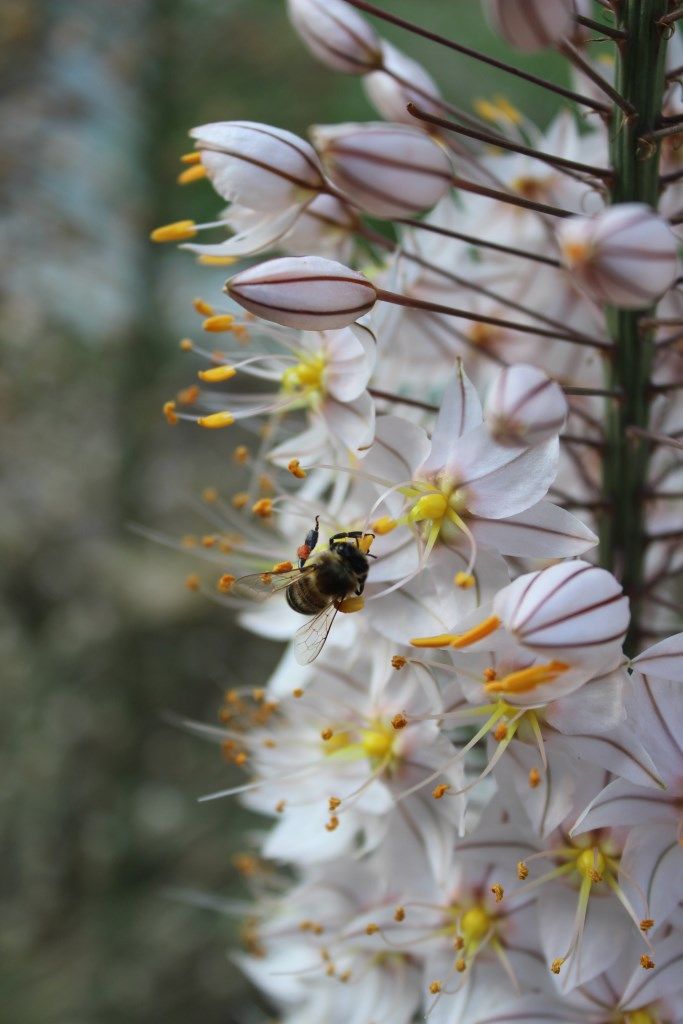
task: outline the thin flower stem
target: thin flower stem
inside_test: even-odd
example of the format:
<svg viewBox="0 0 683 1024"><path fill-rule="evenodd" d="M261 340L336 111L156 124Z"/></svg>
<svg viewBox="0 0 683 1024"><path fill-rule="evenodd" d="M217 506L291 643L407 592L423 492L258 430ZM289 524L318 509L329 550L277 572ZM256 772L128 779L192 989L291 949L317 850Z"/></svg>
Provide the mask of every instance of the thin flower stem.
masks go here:
<svg viewBox="0 0 683 1024"><path fill-rule="evenodd" d="M439 406L435 405L390 392L375 388L368 388L368 393L373 397L386 400L391 402L425 410L436 414L439 410Z"/></svg>
<svg viewBox="0 0 683 1024"><path fill-rule="evenodd" d="M655 342L656 347L658 351L671 347L683 340L683 331L679 331L665 337Z"/></svg>
<svg viewBox="0 0 683 1024"><path fill-rule="evenodd" d="M501 327L541 337L546 337L570 342L575 344L609 351L611 347L608 342L579 338L574 335L498 318L473 313L469 311L423 300L378 288L377 295L379 300L409 308L418 309Z"/></svg>
<svg viewBox="0 0 683 1024"><path fill-rule="evenodd" d="M493 250L559 268L561 264L559 260L550 257L482 239L419 220L407 218L396 218L393 222L418 230L424 231L459 240L474 246Z"/></svg>
<svg viewBox="0 0 683 1024"><path fill-rule="evenodd" d="M575 435L567 434L560 434L561 441L590 447L597 450L601 450L605 447L604 442Z"/></svg>
<svg viewBox="0 0 683 1024"><path fill-rule="evenodd" d="M564 393L568 395L583 396L594 396L612 398L618 401L622 401L623 395L619 390L604 388L595 388L575 386L563 386Z"/></svg>
<svg viewBox="0 0 683 1024"><path fill-rule="evenodd" d="M493 189L467 180L454 175L452 180L455 187L470 192L543 214L550 216L564 218L575 216L573 212L543 204L500 190Z"/></svg>
<svg viewBox="0 0 683 1024"><path fill-rule="evenodd" d="M391 13L385 11L366 0L346 0L351 6L370 14L410 32L476 60L516 76L582 105L586 106L605 114L609 113L609 107L590 97L582 95L555 83L520 69L456 42Z"/></svg>
<svg viewBox="0 0 683 1024"><path fill-rule="evenodd" d="M628 34L624 29L620 29L611 25L607 25L583 15L576 15L576 21L583 26L599 32L606 36L616 40L623 40L628 38Z"/></svg>
<svg viewBox="0 0 683 1024"><path fill-rule="evenodd" d="M561 53L579 70L588 78L620 108L627 118L633 118L637 112L635 106L616 89L586 61L572 43L566 40L559 47Z"/></svg>
<svg viewBox="0 0 683 1024"><path fill-rule="evenodd" d="M673 11L659 19L657 23L661 28L665 28L673 24L678 20L683 17L683 6L680 6Z"/></svg>
<svg viewBox="0 0 683 1024"><path fill-rule="evenodd" d="M669 125L664 127L658 128L640 135L640 143L655 143L666 137L677 135L683 133L683 124L679 124Z"/></svg>
<svg viewBox="0 0 683 1024"><path fill-rule="evenodd" d="M605 179L612 179L613 171L608 168L601 168L540 151L499 137L487 131L476 130L431 114L423 110L415 104L409 103L407 108L409 113L420 120L443 128L449 131L513 152L528 156L561 169L566 169L576 171L582 174Z"/></svg>
<svg viewBox="0 0 683 1024"><path fill-rule="evenodd" d="M643 429L633 425L628 427L626 432L628 437L637 437L642 438L654 444L670 447L679 450L683 450L683 442L673 437Z"/></svg>

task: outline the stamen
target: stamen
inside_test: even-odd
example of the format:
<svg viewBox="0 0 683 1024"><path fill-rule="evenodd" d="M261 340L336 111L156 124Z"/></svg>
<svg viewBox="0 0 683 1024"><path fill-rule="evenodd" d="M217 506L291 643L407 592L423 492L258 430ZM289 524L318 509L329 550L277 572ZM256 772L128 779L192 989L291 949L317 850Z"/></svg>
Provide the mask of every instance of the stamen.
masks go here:
<svg viewBox="0 0 683 1024"><path fill-rule="evenodd" d="M197 234L197 230L195 221L188 219L161 226L153 230L150 234L151 241L158 243L174 242L189 239L193 237Z"/></svg>
<svg viewBox="0 0 683 1024"><path fill-rule="evenodd" d="M235 420L234 415L227 411L222 411L199 417L196 421L199 426L208 429L221 429L232 425Z"/></svg>
<svg viewBox="0 0 683 1024"><path fill-rule="evenodd" d="M228 331L232 331L235 323L235 317L229 314L219 314L217 315L212 313L203 321L202 326L203 330L213 333L219 333Z"/></svg>
<svg viewBox="0 0 683 1024"><path fill-rule="evenodd" d="M198 378L203 381L211 383L216 383L228 380L235 376L237 372L234 367L227 364L225 364L198 371Z"/></svg>
<svg viewBox="0 0 683 1024"><path fill-rule="evenodd" d="M497 616L491 615L476 626L461 634L443 634L430 637L414 638L409 641L412 646L423 648L437 648L450 647L458 649L465 647L482 639L489 635L499 628L501 621ZM496 684L487 684L487 688Z"/></svg>
<svg viewBox="0 0 683 1024"><path fill-rule="evenodd" d="M492 681L484 684L485 689L489 692L504 693L526 693L545 683L552 682L561 674L571 668L568 664L558 661L553 661L543 664L537 665L511 673L501 679Z"/></svg>
<svg viewBox="0 0 683 1024"><path fill-rule="evenodd" d="M178 184L183 185L189 184L207 177L207 170L201 163L197 163L188 167L179 174L176 179Z"/></svg>

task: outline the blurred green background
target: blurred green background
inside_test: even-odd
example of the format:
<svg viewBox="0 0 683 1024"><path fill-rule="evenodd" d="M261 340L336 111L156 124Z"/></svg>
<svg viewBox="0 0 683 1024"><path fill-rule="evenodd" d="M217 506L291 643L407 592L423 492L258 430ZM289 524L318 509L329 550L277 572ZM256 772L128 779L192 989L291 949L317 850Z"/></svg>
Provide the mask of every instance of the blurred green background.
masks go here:
<svg viewBox="0 0 683 1024"><path fill-rule="evenodd" d="M185 217L210 218L220 206L206 182L182 190L174 182L190 126L217 119L258 119L304 132L308 123L373 118L358 81L333 74L315 63L289 29L282 0L7 0L0 5L2 252L0 411L2 444L0 659L2 665L0 1015L3 1024L240 1023L264 1019L225 952L236 942L236 925L230 918L168 898L168 890L195 889L224 898L243 893L231 862L255 824L232 802L197 804L196 796L232 783L217 749L163 723L166 710L214 722L223 688L236 682L262 683L278 649L237 632L223 612L182 586L195 562L132 534L130 521L177 534L201 528L194 502L206 484L229 490L234 435L167 427L159 407L192 376L178 351L177 340L198 328L190 303L194 294L217 299L225 272L198 268L188 254L154 247L147 240L151 227ZM384 34L425 64L456 103L501 92L545 123L557 105L552 97L387 27ZM383 7L500 54L482 21L478 0L384 0ZM522 63L552 77L564 73L545 56Z"/></svg>

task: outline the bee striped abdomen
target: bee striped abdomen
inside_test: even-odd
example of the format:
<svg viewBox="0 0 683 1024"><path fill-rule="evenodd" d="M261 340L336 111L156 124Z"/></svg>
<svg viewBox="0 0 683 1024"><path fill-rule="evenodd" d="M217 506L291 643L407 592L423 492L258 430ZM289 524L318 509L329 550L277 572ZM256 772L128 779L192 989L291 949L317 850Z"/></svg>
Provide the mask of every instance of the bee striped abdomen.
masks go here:
<svg viewBox="0 0 683 1024"><path fill-rule="evenodd" d="M330 595L322 591L318 586L316 580L316 572L303 576L291 584L286 591L286 599L289 606L298 613L306 615L311 615L321 611L330 604Z"/></svg>

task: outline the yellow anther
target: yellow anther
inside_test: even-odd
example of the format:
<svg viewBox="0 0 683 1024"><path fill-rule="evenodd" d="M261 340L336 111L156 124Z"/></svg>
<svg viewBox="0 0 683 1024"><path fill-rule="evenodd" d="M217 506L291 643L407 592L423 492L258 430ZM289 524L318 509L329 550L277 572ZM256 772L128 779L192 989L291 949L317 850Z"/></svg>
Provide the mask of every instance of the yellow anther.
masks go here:
<svg viewBox="0 0 683 1024"><path fill-rule="evenodd" d="M520 881L525 881L529 874L529 870L527 864L523 861L519 861L517 864L517 876Z"/></svg>
<svg viewBox="0 0 683 1024"><path fill-rule="evenodd" d="M279 801L275 806L276 813L280 814L284 812L286 806L286 802L284 799Z"/></svg>
<svg viewBox="0 0 683 1024"><path fill-rule="evenodd" d="M513 693L525 693L547 683L552 682L571 667L567 663L553 661L534 666L511 673L498 680L485 684L485 689L490 692Z"/></svg>
<svg viewBox="0 0 683 1024"><path fill-rule="evenodd" d="M557 975L560 975L561 968L565 961L564 958L557 958L552 961L550 968L551 972Z"/></svg>
<svg viewBox="0 0 683 1024"><path fill-rule="evenodd" d="M214 487L206 487L202 492L201 496L203 501L209 504L215 503L218 499L219 495L217 489Z"/></svg>
<svg viewBox="0 0 683 1024"><path fill-rule="evenodd" d="M221 411L197 418L197 424L201 427L208 429L221 429L230 426L234 423L234 417L229 411Z"/></svg>
<svg viewBox="0 0 683 1024"><path fill-rule="evenodd" d="M373 522L371 528L374 533L380 536L385 535L392 531L396 528L397 524L396 520L389 516L383 516Z"/></svg>
<svg viewBox="0 0 683 1024"><path fill-rule="evenodd" d="M176 180L178 184L183 185L189 184L195 181L201 180L207 176L206 168L200 163L197 163L189 166L178 175Z"/></svg>
<svg viewBox="0 0 683 1024"><path fill-rule="evenodd" d="M404 906L399 906L395 908L394 916L394 920L399 923L404 921L406 915Z"/></svg>
<svg viewBox="0 0 683 1024"><path fill-rule="evenodd" d="M325 825L325 829L329 832L335 831L339 825L339 818L333 815Z"/></svg>
<svg viewBox="0 0 683 1024"><path fill-rule="evenodd" d="M394 655L391 659L391 663L392 667L396 670L400 670L407 664L407 660L404 656L398 655Z"/></svg>
<svg viewBox="0 0 683 1024"><path fill-rule="evenodd" d="M529 787L533 789L537 788L541 781L541 777L540 773L538 769L534 767L529 771L528 776L528 783Z"/></svg>
<svg viewBox="0 0 683 1024"><path fill-rule="evenodd" d="M171 400L164 403L162 410L167 422L171 425L176 425L178 422L178 417L176 413L176 402Z"/></svg>
<svg viewBox="0 0 683 1024"><path fill-rule="evenodd" d="M192 592L198 591L200 587L200 581L199 577L195 574L191 574L186 577L185 582L186 588Z"/></svg>
<svg viewBox="0 0 683 1024"><path fill-rule="evenodd" d="M489 667L483 670L483 677L486 682L491 682L497 678L497 670L491 667Z"/></svg>
<svg viewBox="0 0 683 1024"><path fill-rule="evenodd" d="M465 589L470 589L476 584L476 580L473 574L462 571L458 571L454 577L454 584L460 588Z"/></svg>
<svg viewBox="0 0 683 1024"><path fill-rule="evenodd" d="M440 993L442 990L442 983L438 980L433 980L429 985L429 992L434 995Z"/></svg>
<svg viewBox="0 0 683 1024"><path fill-rule="evenodd" d="M219 333L232 331L235 319L231 314L212 314L206 317L202 324L203 330L212 333Z"/></svg>
<svg viewBox="0 0 683 1024"><path fill-rule="evenodd" d="M367 555L369 552L371 547L374 540L374 535L370 533L365 533L362 537L358 539L358 546L361 552Z"/></svg>
<svg viewBox="0 0 683 1024"><path fill-rule="evenodd" d="M207 549L210 549L216 546L217 542L217 537L214 535L204 535L201 540L202 546Z"/></svg>
<svg viewBox="0 0 683 1024"><path fill-rule="evenodd" d="M646 954L642 954L640 958L640 965L643 969L648 970L654 969L656 965L652 958Z"/></svg>
<svg viewBox="0 0 683 1024"><path fill-rule="evenodd" d="M491 920L485 909L476 906L471 908L463 914L460 923L460 929L466 940L477 942L481 941L487 934L491 927Z"/></svg>
<svg viewBox="0 0 683 1024"><path fill-rule="evenodd" d="M219 579L217 583L217 589L222 593L227 593L231 590L236 578L233 574L224 574Z"/></svg>
<svg viewBox="0 0 683 1024"><path fill-rule="evenodd" d="M364 598L361 596L352 596L337 603L337 610L343 613L354 613L363 609L364 605Z"/></svg>
<svg viewBox="0 0 683 1024"><path fill-rule="evenodd" d="M364 751L368 757L372 759L383 760L391 753L394 740L394 733L393 729L379 727L363 730L361 734L361 743Z"/></svg>
<svg viewBox="0 0 683 1024"><path fill-rule="evenodd" d="M297 479L304 479L307 475L305 470L301 468L299 460L294 458L290 460L287 466L288 471Z"/></svg>
<svg viewBox="0 0 683 1024"><path fill-rule="evenodd" d="M502 885L498 883L496 883L489 888L494 897L497 904L502 901L504 897L504 889Z"/></svg>
<svg viewBox="0 0 683 1024"><path fill-rule="evenodd" d="M237 262L238 258L234 256L222 255L200 254L197 258L197 263L206 266L230 266Z"/></svg>
<svg viewBox="0 0 683 1024"><path fill-rule="evenodd" d="M454 966L456 971L459 973L463 973L466 969L467 965L465 960L462 958L458 958L455 962Z"/></svg>
<svg viewBox="0 0 683 1024"><path fill-rule="evenodd" d="M297 688L292 691L292 696L297 699L300 699L303 695L304 694L304 690L300 688Z"/></svg>
<svg viewBox="0 0 683 1024"><path fill-rule="evenodd" d="M245 492L238 492L232 497L231 502L234 508L238 509L242 509L248 504L249 500L249 494Z"/></svg>
<svg viewBox="0 0 683 1024"><path fill-rule="evenodd" d="M181 351L188 352L193 350L194 344L192 340L188 338L184 338L179 342L179 346Z"/></svg>
<svg viewBox="0 0 683 1024"><path fill-rule="evenodd" d="M247 462L249 458L249 452L248 448L244 445L239 445L234 449L233 454L233 458L235 462L239 464L243 464Z"/></svg>
<svg viewBox="0 0 683 1024"><path fill-rule="evenodd" d="M484 323L478 322L472 322L466 330L467 336L472 343L479 346L484 347L494 341L500 333L500 329Z"/></svg>
<svg viewBox="0 0 683 1024"><path fill-rule="evenodd" d="M374 923L370 923L366 926L365 931L367 935L372 935L377 933L380 929L378 924Z"/></svg>
<svg viewBox="0 0 683 1024"><path fill-rule="evenodd" d="M220 366L211 367L208 369L198 371L198 378L203 381L212 383L216 383L226 381L235 376L237 371L230 365L225 364Z"/></svg>
<svg viewBox="0 0 683 1024"><path fill-rule="evenodd" d="M153 230L150 234L150 239L154 242L161 243L179 241L185 240L194 237L197 233L196 225L195 221L187 219L161 226Z"/></svg>
<svg viewBox="0 0 683 1024"><path fill-rule="evenodd" d="M197 164L201 162L201 152L197 150L191 151L181 155L180 158L180 162L188 165L192 165Z"/></svg>
<svg viewBox="0 0 683 1024"><path fill-rule="evenodd" d="M238 767L246 763L248 759L248 754L243 751L236 754L234 758L234 762Z"/></svg>
<svg viewBox="0 0 683 1024"><path fill-rule="evenodd" d="M261 498L254 503L251 510L254 514L262 518L268 518L272 515L273 509L273 503L271 498Z"/></svg>
<svg viewBox="0 0 683 1024"><path fill-rule="evenodd" d="M328 801L329 810L332 814L341 804L341 799L337 797L331 796Z"/></svg>
<svg viewBox="0 0 683 1024"><path fill-rule="evenodd" d="M449 784L441 783L435 787L432 791L432 796L435 800L439 800L443 798L450 788Z"/></svg>
<svg viewBox="0 0 683 1024"><path fill-rule="evenodd" d="M465 941L462 936L456 936L453 942L453 949L456 951L462 950L465 944Z"/></svg>
<svg viewBox="0 0 683 1024"><path fill-rule="evenodd" d="M508 724L504 721L500 721L495 727L493 731L493 737L497 742L501 742L507 738L508 734Z"/></svg>
<svg viewBox="0 0 683 1024"><path fill-rule="evenodd" d="M195 298L193 301L193 308L197 313L206 317L210 317L214 315L215 311L213 306L201 298Z"/></svg>
<svg viewBox="0 0 683 1024"><path fill-rule="evenodd" d="M288 572L292 571L293 567L293 563L290 561L285 561L277 563L273 568L272 571L275 574L279 574Z"/></svg>
<svg viewBox="0 0 683 1024"><path fill-rule="evenodd" d="M640 929L645 933L652 929L655 923L654 919L647 918L640 921Z"/></svg>
<svg viewBox="0 0 683 1024"><path fill-rule="evenodd" d="M323 741L327 741L331 739L334 734L332 728L328 727L321 731L321 738Z"/></svg>
<svg viewBox="0 0 683 1024"><path fill-rule="evenodd" d="M398 713L392 717L391 723L392 727L396 730L400 730L406 727L408 723L407 716L403 713Z"/></svg>
<svg viewBox="0 0 683 1024"><path fill-rule="evenodd" d="M410 640L411 645L418 647L436 648L449 646L458 649L465 647L484 638L494 632L501 624L500 619L493 614L471 629L461 634L444 634L432 637L415 638Z"/></svg>
<svg viewBox="0 0 683 1024"><path fill-rule="evenodd" d="M580 874L594 882L602 881L606 864L604 855L596 848L592 848L581 851L576 861L576 867Z"/></svg>
<svg viewBox="0 0 683 1024"><path fill-rule="evenodd" d="M440 493L425 494L417 500L413 506L409 514L409 520L412 522L418 522L426 520L438 520L442 519L448 508L448 500L444 494Z"/></svg>

